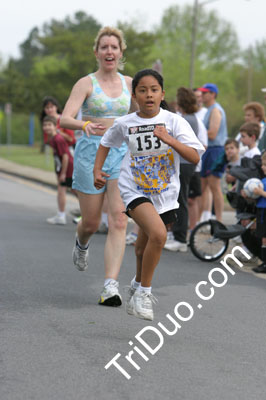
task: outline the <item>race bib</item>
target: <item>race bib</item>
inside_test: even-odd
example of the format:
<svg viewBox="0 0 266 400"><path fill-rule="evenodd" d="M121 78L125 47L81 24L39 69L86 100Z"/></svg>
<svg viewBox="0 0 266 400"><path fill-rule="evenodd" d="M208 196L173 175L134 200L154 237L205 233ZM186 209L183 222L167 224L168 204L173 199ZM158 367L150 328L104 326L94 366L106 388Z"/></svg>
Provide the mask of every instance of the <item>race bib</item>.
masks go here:
<svg viewBox="0 0 266 400"><path fill-rule="evenodd" d="M138 126L129 128L129 147L130 151L133 156L143 156L156 155L161 154L167 152L168 145L163 142L158 138L154 136L153 132L156 126L165 126L165 124L161 123L160 124L146 125Z"/></svg>

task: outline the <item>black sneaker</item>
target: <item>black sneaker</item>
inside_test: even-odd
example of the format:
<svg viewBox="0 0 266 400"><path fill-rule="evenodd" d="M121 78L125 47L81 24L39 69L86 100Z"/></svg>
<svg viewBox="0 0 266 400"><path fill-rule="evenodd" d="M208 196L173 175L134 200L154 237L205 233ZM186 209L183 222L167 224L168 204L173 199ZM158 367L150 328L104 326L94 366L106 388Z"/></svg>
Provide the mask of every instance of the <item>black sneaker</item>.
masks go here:
<svg viewBox="0 0 266 400"><path fill-rule="evenodd" d="M257 273L266 273L266 264L264 263L261 264L254 268L252 268L253 271Z"/></svg>

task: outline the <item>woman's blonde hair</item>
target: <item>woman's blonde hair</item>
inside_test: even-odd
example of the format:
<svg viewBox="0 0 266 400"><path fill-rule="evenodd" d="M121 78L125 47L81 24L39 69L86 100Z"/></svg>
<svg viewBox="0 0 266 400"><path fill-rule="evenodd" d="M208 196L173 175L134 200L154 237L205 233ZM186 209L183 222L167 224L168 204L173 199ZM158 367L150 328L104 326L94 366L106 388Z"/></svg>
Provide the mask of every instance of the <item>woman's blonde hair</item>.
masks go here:
<svg viewBox="0 0 266 400"><path fill-rule="evenodd" d="M98 51L100 40L103 36L115 36L118 40L119 46L122 53L126 50L127 46L125 41L124 36L122 31L116 28L115 28L107 26L100 29L95 39L93 49L94 51ZM124 67L125 62L122 58L119 62L118 68L122 70Z"/></svg>

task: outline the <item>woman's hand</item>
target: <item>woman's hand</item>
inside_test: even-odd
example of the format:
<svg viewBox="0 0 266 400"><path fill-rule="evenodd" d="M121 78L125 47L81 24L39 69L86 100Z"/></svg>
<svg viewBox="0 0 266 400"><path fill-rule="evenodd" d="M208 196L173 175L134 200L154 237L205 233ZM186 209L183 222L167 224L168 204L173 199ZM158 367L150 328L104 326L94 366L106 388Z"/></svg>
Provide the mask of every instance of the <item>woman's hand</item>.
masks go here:
<svg viewBox="0 0 266 400"><path fill-rule="evenodd" d="M102 136L104 132L96 132L96 130L104 131L106 130L106 126L105 126L100 123L89 123L84 127L83 131L89 138L91 134L92 135Z"/></svg>
<svg viewBox="0 0 266 400"><path fill-rule="evenodd" d="M95 170L93 171L94 175L94 185L96 188L98 190L105 186L106 182L105 176L106 178L111 176L110 175L106 173L101 170Z"/></svg>

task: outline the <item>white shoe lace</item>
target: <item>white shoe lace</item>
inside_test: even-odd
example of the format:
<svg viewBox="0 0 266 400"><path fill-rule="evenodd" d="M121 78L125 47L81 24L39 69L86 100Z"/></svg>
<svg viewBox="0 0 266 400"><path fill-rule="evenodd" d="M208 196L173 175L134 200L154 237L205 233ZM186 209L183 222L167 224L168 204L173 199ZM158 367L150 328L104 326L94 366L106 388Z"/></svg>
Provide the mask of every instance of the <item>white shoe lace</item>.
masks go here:
<svg viewBox="0 0 266 400"><path fill-rule="evenodd" d="M151 303L157 304L158 300L152 293L146 293L144 292L140 294L142 299L141 301L143 308L150 309L151 307Z"/></svg>
<svg viewBox="0 0 266 400"><path fill-rule="evenodd" d="M104 287L105 291L109 293L111 295L113 295L118 294L119 282L115 281L111 281L109 284Z"/></svg>
<svg viewBox="0 0 266 400"><path fill-rule="evenodd" d="M79 262L82 262L80 263L85 264L87 260L86 259L88 251L88 249L82 249L78 246L76 246L76 248L78 251L78 258Z"/></svg>

